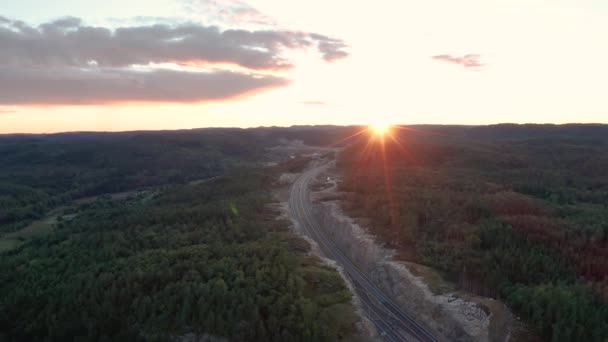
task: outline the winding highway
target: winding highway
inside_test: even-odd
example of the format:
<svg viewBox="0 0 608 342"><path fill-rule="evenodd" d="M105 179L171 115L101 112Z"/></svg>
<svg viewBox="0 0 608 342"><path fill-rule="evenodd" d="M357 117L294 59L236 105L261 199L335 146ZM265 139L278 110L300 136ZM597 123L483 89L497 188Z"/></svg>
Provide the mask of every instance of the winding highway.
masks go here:
<svg viewBox="0 0 608 342"><path fill-rule="evenodd" d="M381 291L366 274L359 269L333 242L327 234L320 221L313 213L310 188L311 183L327 166L326 164L308 169L295 181L291 188L289 202L290 215L310 237L316 241L325 256L337 262L341 267L353 286L356 293L360 299L367 316L374 325L382 338L387 341L438 341L428 330L419 324L405 312L390 298Z"/></svg>

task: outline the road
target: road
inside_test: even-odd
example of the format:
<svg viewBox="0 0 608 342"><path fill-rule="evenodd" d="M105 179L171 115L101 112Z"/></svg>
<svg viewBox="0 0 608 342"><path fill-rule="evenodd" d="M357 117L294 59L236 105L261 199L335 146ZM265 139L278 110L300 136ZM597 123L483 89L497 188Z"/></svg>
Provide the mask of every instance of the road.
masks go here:
<svg viewBox="0 0 608 342"><path fill-rule="evenodd" d="M310 237L316 241L323 254L328 258L334 260L340 265L352 284L356 293L361 300L364 309L368 317L373 323L384 340L389 341L438 341L428 330L419 324L405 312L390 298L381 291L367 275L363 272L336 246L323 228L319 219L313 214L310 187L312 180L328 166L322 165L306 170L294 183L291 188L289 202L290 214L299 224Z"/></svg>

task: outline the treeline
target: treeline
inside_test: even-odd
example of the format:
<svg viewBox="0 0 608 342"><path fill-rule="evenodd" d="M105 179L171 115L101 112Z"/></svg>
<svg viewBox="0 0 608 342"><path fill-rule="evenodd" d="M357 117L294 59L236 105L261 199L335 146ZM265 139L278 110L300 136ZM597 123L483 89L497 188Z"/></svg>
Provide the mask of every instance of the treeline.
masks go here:
<svg viewBox="0 0 608 342"><path fill-rule="evenodd" d="M0 254L0 341L166 341L187 336L215 336L237 341L310 341L351 339L357 319L350 303L350 293L338 274L307 254L309 246L286 229L287 223L276 219L277 213L270 209L269 187L274 176L266 170L246 170L235 176L225 176L200 184L174 185L157 194L149 201L100 199L80 207L74 221L60 223L52 235L28 241L14 250Z"/></svg>
<svg viewBox="0 0 608 342"><path fill-rule="evenodd" d="M405 258L437 268L464 289L484 295L501 297L545 337L553 341L605 341L608 337L608 173L608 126L594 125L555 126L551 125L500 125L487 127L406 127L395 129L393 134L399 143L388 139L383 149L379 141L360 141L342 154L338 164L345 176L340 188L347 192L345 204L352 215L371 219L371 227Z"/></svg>

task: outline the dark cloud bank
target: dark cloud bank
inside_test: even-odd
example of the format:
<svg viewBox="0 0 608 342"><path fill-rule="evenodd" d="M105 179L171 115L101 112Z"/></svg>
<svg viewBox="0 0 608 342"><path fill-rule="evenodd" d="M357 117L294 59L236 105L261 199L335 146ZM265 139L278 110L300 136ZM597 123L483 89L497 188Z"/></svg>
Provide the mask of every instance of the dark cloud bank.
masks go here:
<svg viewBox="0 0 608 342"><path fill-rule="evenodd" d="M66 68L45 70L37 69L22 69L0 68L0 103L16 105L38 104L51 105L73 104L77 105L92 104L108 104L126 102L174 102L189 103L228 99L269 88L287 85L287 79L271 76L262 76L226 71L198 72L188 72L167 70L147 71L136 71L125 69L105 69L84 70L77 68Z"/></svg>
<svg viewBox="0 0 608 342"><path fill-rule="evenodd" d="M268 72L291 68L293 64L282 54L287 50L298 50L316 48L325 60L330 61L346 57L345 43L341 40L314 33L282 30L221 30L216 27L192 24L125 27L112 30L101 27L86 26L77 18L65 18L33 27L23 22L0 17L0 104L38 105L57 104L96 104L139 101L194 102L228 99L269 88L283 86L290 82L284 78L267 74ZM204 67L199 71L132 67L160 63L168 63ZM238 66L240 71L217 69L227 64Z"/></svg>

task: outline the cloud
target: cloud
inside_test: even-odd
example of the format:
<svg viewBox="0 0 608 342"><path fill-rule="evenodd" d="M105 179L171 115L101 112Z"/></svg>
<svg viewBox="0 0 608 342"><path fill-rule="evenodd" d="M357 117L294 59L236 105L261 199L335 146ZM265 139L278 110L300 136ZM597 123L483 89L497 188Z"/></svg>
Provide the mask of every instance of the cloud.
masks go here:
<svg viewBox="0 0 608 342"><path fill-rule="evenodd" d="M0 68L0 103L12 105L56 105L75 104L79 105L100 104L109 104L129 102L170 102L189 103L229 99L270 88L285 86L290 82L284 78L255 74L246 74L220 70L205 72L189 72L170 70L139 70L98 68L94 70L83 70L78 68L44 69L24 69Z"/></svg>
<svg viewBox="0 0 608 342"><path fill-rule="evenodd" d="M130 26L113 29L84 25L79 18L67 17L33 27L21 21L0 17L0 104L19 105L51 105L96 104L128 102L194 102L223 100L289 84L289 80L272 74L277 71L293 67L291 60L285 56L289 51L316 48L327 62L346 57L346 44L341 40L314 33L285 30L256 30L227 29L190 23L173 25L163 24ZM237 70L226 65L238 66Z"/></svg>
<svg viewBox="0 0 608 342"><path fill-rule="evenodd" d="M114 26L133 26L154 25L159 24L174 25L178 25L184 23L184 18L180 18L173 16L137 16L133 17L126 18L120 17L112 17L104 19L111 25Z"/></svg>
<svg viewBox="0 0 608 342"><path fill-rule="evenodd" d="M183 0L184 6L188 13L197 14L205 18L215 20L221 25L232 26L236 25L240 27L244 26L261 27L272 27L277 25L277 19L262 13L255 8L244 1L236 0Z"/></svg>
<svg viewBox="0 0 608 342"><path fill-rule="evenodd" d="M461 57L453 56L449 54L441 54L439 55L431 56L432 59L445 62L457 64L461 65L466 68L479 68L484 66L485 64L480 61L481 56L477 54L467 54Z"/></svg>
<svg viewBox="0 0 608 342"><path fill-rule="evenodd" d="M323 58L327 61L330 62L347 57L348 53L344 50L349 47L341 40L333 38L318 34L312 33L311 36L313 38L318 42L318 47L319 51L323 54Z"/></svg>
<svg viewBox="0 0 608 342"><path fill-rule="evenodd" d="M191 23L171 26L163 24L118 28L114 30L101 27L84 26L79 18L66 18L43 24L38 27L32 27L19 21L8 21L4 18L0 28L0 65L43 66L87 66L91 61L100 66L111 67L121 67L137 64L160 63L215 64L228 63L255 70L271 70L291 68L293 63L282 54L287 50L307 49L315 46L326 61L346 57L345 43L338 39L329 38L318 34L284 30L269 30L251 31L235 29L221 30L214 26L204 26Z"/></svg>
<svg viewBox="0 0 608 342"><path fill-rule="evenodd" d="M0 108L0 114L7 114L16 113L17 111L15 110Z"/></svg>

